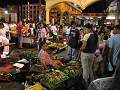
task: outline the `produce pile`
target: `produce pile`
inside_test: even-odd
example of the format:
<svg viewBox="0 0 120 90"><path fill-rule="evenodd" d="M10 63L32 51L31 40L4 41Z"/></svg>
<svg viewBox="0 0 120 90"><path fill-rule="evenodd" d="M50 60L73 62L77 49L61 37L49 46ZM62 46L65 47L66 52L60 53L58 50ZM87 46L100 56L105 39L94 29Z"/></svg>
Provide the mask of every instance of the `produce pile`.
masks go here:
<svg viewBox="0 0 120 90"><path fill-rule="evenodd" d="M53 71L45 74L46 75L42 74L43 75L39 74L41 75L36 75L35 77L36 79L40 79L41 83L46 86L50 89L52 89L56 87L58 87L58 85L69 78L67 75L59 70L51 70Z"/></svg>
<svg viewBox="0 0 120 90"><path fill-rule="evenodd" d="M47 41L48 47L61 48L65 47L66 45L67 44L59 43L54 43L50 41Z"/></svg>
<svg viewBox="0 0 120 90"><path fill-rule="evenodd" d="M64 68L63 71L67 76L71 78L71 77L75 77L79 75L80 75L80 71L81 71L79 66L68 66Z"/></svg>
<svg viewBox="0 0 120 90"><path fill-rule="evenodd" d="M81 71L80 64L76 62L77 63L71 63L73 64L70 63L63 66L57 70L51 69L47 71L46 69L45 72L42 74L40 73L34 76L34 77L37 81L41 81L39 82L43 84L43 85L51 90L56 89L54 88L61 86L59 85L64 84L62 83L70 78L74 78L80 75L81 73Z"/></svg>

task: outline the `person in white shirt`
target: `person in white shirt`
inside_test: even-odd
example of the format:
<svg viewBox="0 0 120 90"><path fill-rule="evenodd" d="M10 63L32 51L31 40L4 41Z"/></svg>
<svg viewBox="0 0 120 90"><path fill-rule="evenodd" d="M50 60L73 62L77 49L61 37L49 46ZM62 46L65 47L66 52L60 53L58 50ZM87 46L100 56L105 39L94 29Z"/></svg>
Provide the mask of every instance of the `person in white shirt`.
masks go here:
<svg viewBox="0 0 120 90"><path fill-rule="evenodd" d="M4 24L2 23L0 23L0 36L2 36L6 37L6 32L4 28Z"/></svg>
<svg viewBox="0 0 120 90"><path fill-rule="evenodd" d="M6 55L9 53L9 41L6 37L0 36L0 42L4 48L3 50L3 54L7 54Z"/></svg>
<svg viewBox="0 0 120 90"><path fill-rule="evenodd" d="M56 26L54 25L51 26L51 30L53 34L54 35L58 35L57 31L58 33L58 31Z"/></svg>
<svg viewBox="0 0 120 90"><path fill-rule="evenodd" d="M4 47L4 48L3 52L7 54L9 53L9 41L6 37L6 34L4 28L4 24L2 23L0 23L0 40L2 40L2 44Z"/></svg>
<svg viewBox="0 0 120 90"><path fill-rule="evenodd" d="M51 28L51 29L53 36L53 41L56 42L58 41L58 31L56 25L52 25Z"/></svg>

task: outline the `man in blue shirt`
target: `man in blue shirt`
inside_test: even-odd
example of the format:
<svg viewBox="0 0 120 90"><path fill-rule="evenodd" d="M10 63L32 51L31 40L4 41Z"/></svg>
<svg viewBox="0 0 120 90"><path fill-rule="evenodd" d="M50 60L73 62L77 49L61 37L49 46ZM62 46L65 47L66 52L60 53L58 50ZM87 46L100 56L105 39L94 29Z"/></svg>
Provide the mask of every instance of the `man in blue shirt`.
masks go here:
<svg viewBox="0 0 120 90"><path fill-rule="evenodd" d="M107 42L108 42L109 52L109 57L112 62L113 66L115 67L117 63L117 58L120 48L120 23L118 26L117 24L114 28L113 32L113 36L110 37Z"/></svg>

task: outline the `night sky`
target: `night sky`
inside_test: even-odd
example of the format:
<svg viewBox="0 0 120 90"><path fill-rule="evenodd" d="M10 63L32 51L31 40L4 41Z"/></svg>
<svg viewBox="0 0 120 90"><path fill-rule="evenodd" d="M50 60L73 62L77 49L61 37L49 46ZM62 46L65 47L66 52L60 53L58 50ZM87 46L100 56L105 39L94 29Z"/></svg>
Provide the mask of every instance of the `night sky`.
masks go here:
<svg viewBox="0 0 120 90"><path fill-rule="evenodd" d="M87 12L94 13L92 12L99 13L100 13L104 11L109 5L111 1L114 1L112 0L101 0L89 6L84 10L82 11L85 13L89 13ZM23 4L27 4L27 2L33 3L37 3L40 1L38 0L0 0L0 7L2 7L6 8L8 4L9 5L16 5ZM45 5L45 0L41 0L41 3Z"/></svg>
<svg viewBox="0 0 120 90"><path fill-rule="evenodd" d="M97 2L96 2L89 6L84 10L82 11L85 13L89 13L87 12L91 13L94 12L99 13L103 13L104 11L105 10L106 10L108 6L109 6L112 1L115 1L113 0L101 0Z"/></svg>
<svg viewBox="0 0 120 90"><path fill-rule="evenodd" d="M6 7L8 5L14 5L23 4L27 4L27 2L34 3L38 3L39 0L0 0L0 7ZM41 0L41 3L45 5L45 0Z"/></svg>

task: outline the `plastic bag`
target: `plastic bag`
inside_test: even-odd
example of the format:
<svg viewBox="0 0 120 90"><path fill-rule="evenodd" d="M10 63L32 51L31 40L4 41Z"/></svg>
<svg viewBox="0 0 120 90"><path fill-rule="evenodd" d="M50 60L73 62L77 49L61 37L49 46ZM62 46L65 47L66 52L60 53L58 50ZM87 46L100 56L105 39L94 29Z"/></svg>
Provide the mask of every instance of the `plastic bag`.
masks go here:
<svg viewBox="0 0 120 90"><path fill-rule="evenodd" d="M110 60L107 66L108 71L113 71L113 68L111 63Z"/></svg>

